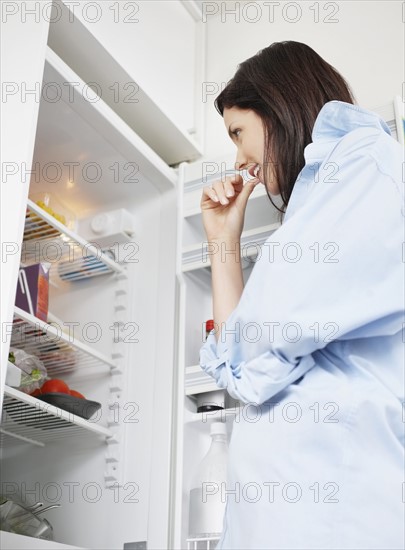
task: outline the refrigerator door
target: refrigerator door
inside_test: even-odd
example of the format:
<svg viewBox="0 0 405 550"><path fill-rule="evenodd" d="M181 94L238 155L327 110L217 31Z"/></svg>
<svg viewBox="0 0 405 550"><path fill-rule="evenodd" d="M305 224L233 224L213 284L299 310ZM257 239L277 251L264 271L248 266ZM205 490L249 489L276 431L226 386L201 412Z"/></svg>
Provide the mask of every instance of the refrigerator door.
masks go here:
<svg viewBox="0 0 405 550"><path fill-rule="evenodd" d="M3 11L1 29L2 33L1 44L3 52L8 52L2 55L2 77L3 87L2 110L2 142L1 147L2 169L1 196L1 226L2 248L1 275L1 308L2 330L0 364L6 366L10 341L10 331L13 315L14 300L20 256L20 245L22 238L25 216L25 209L20 207L27 201L31 166L33 156L36 126L38 117L40 88L44 66L49 23L45 18L23 17L16 2ZM0 386L0 417L3 398L6 371L4 367L1 371ZM35 8L35 2L25 2L25 9Z"/></svg>

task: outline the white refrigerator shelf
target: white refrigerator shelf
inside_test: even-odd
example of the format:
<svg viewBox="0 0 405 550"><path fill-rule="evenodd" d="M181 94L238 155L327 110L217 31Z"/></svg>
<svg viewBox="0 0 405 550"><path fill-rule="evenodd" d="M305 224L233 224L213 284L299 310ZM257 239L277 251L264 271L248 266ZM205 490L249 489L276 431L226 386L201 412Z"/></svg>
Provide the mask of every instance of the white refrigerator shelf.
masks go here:
<svg viewBox="0 0 405 550"><path fill-rule="evenodd" d="M275 223L244 231L241 236L240 247L241 245L241 257L242 267L247 267L250 263L254 263L263 245L272 233L280 227L280 223ZM195 270L209 267L210 263L208 253L208 242L204 241L183 248L182 256L183 272Z"/></svg>
<svg viewBox="0 0 405 550"><path fill-rule="evenodd" d="M203 371L199 365L194 365L192 366L186 367L185 380L185 391L186 395L193 395L207 392L212 391L216 391L218 388L215 382L212 377L208 375Z"/></svg>
<svg viewBox="0 0 405 550"><path fill-rule="evenodd" d="M195 426L198 426L205 430L208 423L213 422L222 422L231 424L235 421L239 422L240 415L244 413L243 406L239 405L232 408L226 408L218 410L206 412L202 412L198 413L197 412L191 413L189 419L185 421L187 424L191 424Z"/></svg>
<svg viewBox="0 0 405 550"><path fill-rule="evenodd" d="M51 263L51 278L57 277L64 281L76 281L110 273L125 273L125 268L117 263L108 255L101 251L100 247L85 240L29 199L27 204L27 208L21 257L24 264L29 263L36 263L42 261Z"/></svg>
<svg viewBox="0 0 405 550"><path fill-rule="evenodd" d="M77 373L91 367L107 366L111 369L117 368L116 364L107 357L62 330L61 326L53 326L15 306L11 340L11 346L19 349L23 349L26 353L36 355L45 365L48 375L54 377L60 374Z"/></svg>
<svg viewBox="0 0 405 550"><path fill-rule="evenodd" d="M85 419L42 401L11 387L5 386L3 412L0 430L1 439L8 437L39 446L43 446L47 443L68 437L93 436L104 440L113 435L110 430L98 424L98 416L94 414L94 421Z"/></svg>

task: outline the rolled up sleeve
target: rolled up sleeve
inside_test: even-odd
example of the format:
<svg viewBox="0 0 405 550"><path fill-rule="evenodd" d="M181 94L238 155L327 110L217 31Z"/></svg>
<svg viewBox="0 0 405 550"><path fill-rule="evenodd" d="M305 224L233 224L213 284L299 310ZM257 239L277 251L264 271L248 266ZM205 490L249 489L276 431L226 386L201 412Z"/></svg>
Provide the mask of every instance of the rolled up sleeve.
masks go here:
<svg viewBox="0 0 405 550"><path fill-rule="evenodd" d="M218 387L227 389L229 394L245 403L251 403L260 404L279 392L305 374L315 363L311 355L303 356L294 364L275 355L271 349L246 362L241 361L236 364L231 362L226 348L219 353L216 349L215 336L213 332L208 336L207 341L200 351L200 365L204 371L215 379Z"/></svg>

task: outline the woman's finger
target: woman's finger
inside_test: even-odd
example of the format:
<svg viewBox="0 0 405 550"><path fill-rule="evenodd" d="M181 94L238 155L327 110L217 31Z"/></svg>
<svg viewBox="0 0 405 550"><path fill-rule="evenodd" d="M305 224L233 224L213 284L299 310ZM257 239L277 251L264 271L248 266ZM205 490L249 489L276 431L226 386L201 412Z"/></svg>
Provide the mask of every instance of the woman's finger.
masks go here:
<svg viewBox="0 0 405 550"><path fill-rule="evenodd" d="M228 204L229 202L228 198L235 196L242 189L243 185L243 180L242 176L238 174L236 174L227 177L223 180L218 180L214 182L212 186L215 190L222 204Z"/></svg>
<svg viewBox="0 0 405 550"><path fill-rule="evenodd" d="M207 186L203 188L203 191L201 203L205 200L206 196L207 197L210 199L215 202L219 202L219 198L215 191L212 187L208 186Z"/></svg>
<svg viewBox="0 0 405 550"><path fill-rule="evenodd" d="M236 193L240 192L243 187L243 179L241 175L240 174L236 174L232 176L227 178L226 179L224 183L225 192L226 196L230 197L235 195L235 191Z"/></svg>
<svg viewBox="0 0 405 550"><path fill-rule="evenodd" d="M212 184L212 186L216 193L221 203L221 204L225 205L229 203L229 200L226 198L225 193L224 184L220 179Z"/></svg>

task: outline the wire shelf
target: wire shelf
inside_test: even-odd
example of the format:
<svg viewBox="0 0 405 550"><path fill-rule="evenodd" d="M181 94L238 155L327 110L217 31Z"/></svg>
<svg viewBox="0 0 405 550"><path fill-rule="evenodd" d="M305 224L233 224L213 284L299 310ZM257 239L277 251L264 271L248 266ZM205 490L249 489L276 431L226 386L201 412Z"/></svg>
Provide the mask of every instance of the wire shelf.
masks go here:
<svg viewBox="0 0 405 550"><path fill-rule="evenodd" d="M35 355L44 363L48 374L52 377L61 374L72 373L77 370L81 372L85 369L101 366L117 367L112 361L102 354L92 349L91 347L63 332L57 327L50 325L17 307L15 309L11 340L11 346L22 349L27 353Z"/></svg>
<svg viewBox="0 0 405 550"><path fill-rule="evenodd" d="M69 437L87 437L92 436L104 439L113 436L112 432L103 426L96 424L97 416L94 422L86 420L78 416L51 405L10 387L5 386L2 421L0 426L1 444L6 443L8 438L22 442L42 446L50 442Z"/></svg>
<svg viewBox="0 0 405 550"><path fill-rule="evenodd" d="M41 262L47 262L51 264L50 279L72 282L113 273L124 273L126 269L115 262L113 253L109 251L103 253L97 245L88 242L75 233L37 205L32 200L28 200L21 257L23 264L31 264Z"/></svg>
<svg viewBox="0 0 405 550"><path fill-rule="evenodd" d="M23 242L44 240L54 238L60 237L61 232L53 227L41 217L34 212L27 209L25 223L23 239Z"/></svg>

